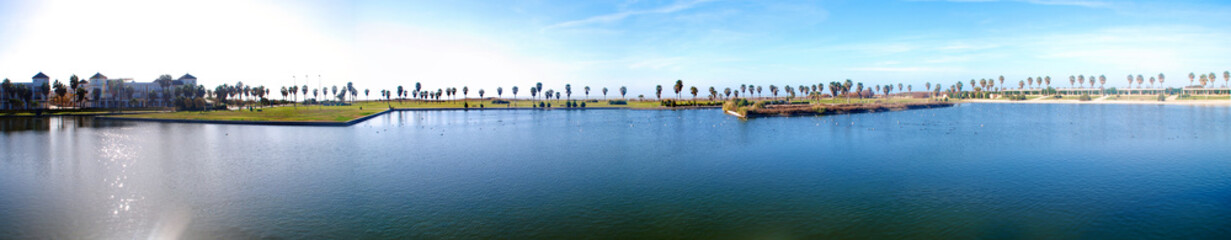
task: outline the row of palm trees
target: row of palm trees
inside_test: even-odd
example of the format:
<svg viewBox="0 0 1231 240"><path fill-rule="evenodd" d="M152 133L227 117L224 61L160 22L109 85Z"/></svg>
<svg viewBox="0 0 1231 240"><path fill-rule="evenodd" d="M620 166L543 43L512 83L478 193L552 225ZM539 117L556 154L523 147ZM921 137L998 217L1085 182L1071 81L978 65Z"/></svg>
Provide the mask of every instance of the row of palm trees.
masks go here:
<svg viewBox="0 0 1231 240"><path fill-rule="evenodd" d="M1095 84L1099 84L1099 89L1104 88L1108 78L1104 75L1069 75L1070 88L1081 89L1085 89L1088 83L1089 88L1094 88ZM1126 80L1128 88L1134 88L1132 84L1136 83L1138 89L1145 88L1144 84L1149 83L1149 88L1154 88L1154 84L1164 84L1166 79L1164 74L1160 73L1156 76L1149 76L1148 79L1143 75L1134 75L1130 74L1126 76ZM988 89L992 91L1000 91L1010 89L1004 85L1005 81L1004 75L997 78L989 79L970 80L970 86L979 86L980 89ZM1196 73L1190 73L1188 76L1190 80L1190 87L1194 87L1199 86L1205 88L1214 88L1218 76L1211 71L1210 73L1197 75ZM1018 82L1018 89L1026 89L1047 88L1051 87L1052 79L1050 76L1041 76L1037 77L1028 77L1024 80ZM1231 71L1224 71L1222 75L1224 82L1224 88L1231 84ZM997 80L999 84L997 88Z"/></svg>

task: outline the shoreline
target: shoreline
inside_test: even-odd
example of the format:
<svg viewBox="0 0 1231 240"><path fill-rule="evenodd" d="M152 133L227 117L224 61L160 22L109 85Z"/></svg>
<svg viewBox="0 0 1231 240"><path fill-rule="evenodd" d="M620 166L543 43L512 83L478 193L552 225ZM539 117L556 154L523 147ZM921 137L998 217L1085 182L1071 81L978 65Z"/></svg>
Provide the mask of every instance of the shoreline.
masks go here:
<svg viewBox="0 0 1231 240"><path fill-rule="evenodd" d="M502 108L392 108L379 112L360 117L343 122L309 121L256 121L234 120L212 120L190 119L146 118L118 117L106 116L93 116L100 120L123 121L134 121L176 123L217 124L252 125L283 126L309 126L332 127L345 127L354 125L382 115L394 112L431 111L483 111L492 110L505 111L528 110L548 111L557 110L648 110L652 111L673 110L710 109L722 108L719 106L693 106L691 107L678 107L670 108L666 107L654 108L607 107L592 107L582 108L578 107L546 108L528 108L524 107Z"/></svg>
<svg viewBox="0 0 1231 240"><path fill-rule="evenodd" d="M1178 105L1201 106L1231 106L1231 101L1213 100L1179 100L1157 101L1143 101L1121 100L1093 100L1089 101L1067 100L1022 100L1018 101L994 99L970 99L966 100L962 100L963 103L984 103L1007 104L1108 104L1131 105Z"/></svg>

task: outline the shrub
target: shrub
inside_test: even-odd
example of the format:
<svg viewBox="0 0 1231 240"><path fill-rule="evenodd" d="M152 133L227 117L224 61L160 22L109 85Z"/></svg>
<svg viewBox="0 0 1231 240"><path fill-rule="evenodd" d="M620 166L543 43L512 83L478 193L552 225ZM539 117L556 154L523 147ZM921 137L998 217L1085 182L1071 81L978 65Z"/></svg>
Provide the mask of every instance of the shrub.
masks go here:
<svg viewBox="0 0 1231 240"><path fill-rule="evenodd" d="M497 99L490 102L493 104L509 104L510 102L506 100Z"/></svg>
<svg viewBox="0 0 1231 240"><path fill-rule="evenodd" d="M1090 101L1093 99L1087 94L1083 94L1077 99L1080 101Z"/></svg>
<svg viewBox="0 0 1231 240"><path fill-rule="evenodd" d="M1160 94L1157 96L1157 100L1161 102L1166 100L1166 96L1164 94Z"/></svg>
<svg viewBox="0 0 1231 240"><path fill-rule="evenodd" d="M469 104L464 102L463 108L466 109L470 108L469 107Z"/></svg>
<svg viewBox="0 0 1231 240"><path fill-rule="evenodd" d="M607 102L610 104L608 105L627 105L627 101L623 100L611 100Z"/></svg>
<svg viewBox="0 0 1231 240"><path fill-rule="evenodd" d="M1059 99L1064 98L1060 95L1053 95L1054 100L1055 99ZM1082 95L1085 96L1087 95Z"/></svg>
<svg viewBox="0 0 1231 240"><path fill-rule="evenodd" d="M586 106L586 104L587 103L584 102L580 103L580 107L583 108L587 107Z"/></svg>

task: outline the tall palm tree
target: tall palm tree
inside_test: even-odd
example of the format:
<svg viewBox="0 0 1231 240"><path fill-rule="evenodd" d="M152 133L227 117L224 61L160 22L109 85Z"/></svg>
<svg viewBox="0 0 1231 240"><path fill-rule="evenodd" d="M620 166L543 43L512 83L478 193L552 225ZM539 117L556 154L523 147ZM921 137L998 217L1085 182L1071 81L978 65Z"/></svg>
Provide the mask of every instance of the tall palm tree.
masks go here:
<svg viewBox="0 0 1231 240"><path fill-rule="evenodd" d="M674 92L677 94L677 99L680 98L680 94L683 90L684 86L682 80L683 79L677 79L677 81L673 87Z"/></svg>
<svg viewBox="0 0 1231 240"><path fill-rule="evenodd" d="M1003 85L1005 80L1005 77L1002 75L1001 74L998 78L1000 85L1004 86Z"/></svg>
<svg viewBox="0 0 1231 240"><path fill-rule="evenodd" d="M850 79L846 79L842 84L842 92L844 96L845 94L848 101L849 104L850 102L850 97L848 93L849 93L852 86L854 85L852 80Z"/></svg>
<svg viewBox="0 0 1231 240"><path fill-rule="evenodd" d="M601 91L602 91L604 98L604 100L606 100L606 96L608 92L608 88L607 87L603 87Z"/></svg>
<svg viewBox="0 0 1231 240"><path fill-rule="evenodd" d="M1224 85L1231 85L1231 71L1224 71L1223 75L1224 79Z"/></svg>
<svg viewBox="0 0 1231 240"><path fill-rule="evenodd" d="M622 98L626 99L625 95L627 94L627 88L625 86L621 86L619 89L621 95L621 99Z"/></svg>
<svg viewBox="0 0 1231 240"><path fill-rule="evenodd" d="M1100 75L1098 78L1100 86L1100 89L1103 89L1106 82L1106 78L1105 75Z"/></svg>
<svg viewBox="0 0 1231 240"><path fill-rule="evenodd" d="M1085 82L1086 79L1084 75L1078 75L1078 80L1079 86L1084 86Z"/></svg>
<svg viewBox="0 0 1231 240"><path fill-rule="evenodd" d="M1165 82L1165 78L1164 74L1160 73L1158 76L1158 81L1159 79L1160 88Z"/></svg>
<svg viewBox="0 0 1231 240"><path fill-rule="evenodd" d="M1136 79L1137 79L1138 88L1140 89L1142 84L1144 83L1144 79L1142 75L1137 75Z"/></svg>
<svg viewBox="0 0 1231 240"><path fill-rule="evenodd" d="M588 95L590 91L591 88L588 86L584 86L584 92L586 99L588 99Z"/></svg>
<svg viewBox="0 0 1231 240"><path fill-rule="evenodd" d="M1032 89L1034 85L1034 78L1032 77L1028 77L1027 82L1029 86L1031 86Z"/></svg>
<svg viewBox="0 0 1231 240"><path fill-rule="evenodd" d="M571 84L566 84L565 89L566 96L566 100L571 100Z"/></svg>
<svg viewBox="0 0 1231 240"><path fill-rule="evenodd" d="M661 96L663 89L662 85L657 85L656 88L656 96L661 102Z"/></svg>
<svg viewBox="0 0 1231 240"><path fill-rule="evenodd" d="M1191 73L1187 76L1190 78L1190 85L1193 85L1195 77L1196 77L1194 73L1190 72Z"/></svg>
<svg viewBox="0 0 1231 240"><path fill-rule="evenodd" d="M1046 76L1045 78L1044 76L1044 80L1046 87L1050 88L1051 79L1050 76Z"/></svg>

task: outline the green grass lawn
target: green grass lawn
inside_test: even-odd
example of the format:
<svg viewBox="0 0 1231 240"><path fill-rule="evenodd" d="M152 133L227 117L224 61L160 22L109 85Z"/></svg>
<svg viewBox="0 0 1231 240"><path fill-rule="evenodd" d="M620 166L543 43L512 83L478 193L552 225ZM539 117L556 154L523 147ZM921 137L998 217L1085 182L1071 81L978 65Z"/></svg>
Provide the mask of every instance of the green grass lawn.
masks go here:
<svg viewBox="0 0 1231 240"><path fill-rule="evenodd" d="M533 101L525 100L515 101L511 104L491 104L491 101L470 100L464 101L454 101L427 102L423 101L364 101L356 102L349 106L329 106L309 105L268 107L250 111L246 110L224 111L156 113L126 115L122 117L131 118L164 119L195 120L226 121L326 122L344 122L383 111L391 107L403 109L451 108L460 110L467 103L473 110L482 106L488 108L504 108L509 107L530 108ZM617 107L639 109L659 108L658 101L631 101L626 105L611 105L606 101L600 101L596 103L586 103L588 107ZM564 99L548 101L554 107L563 107L565 103Z"/></svg>
<svg viewBox="0 0 1231 240"><path fill-rule="evenodd" d="M184 112L158 113L125 115L122 117L131 118L201 120L224 121L275 121L298 122L343 122L376 113L386 109L382 107L363 107L361 110L359 106L301 106L297 107L278 107L262 108L257 111L240 110L232 111Z"/></svg>

